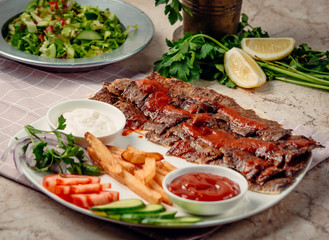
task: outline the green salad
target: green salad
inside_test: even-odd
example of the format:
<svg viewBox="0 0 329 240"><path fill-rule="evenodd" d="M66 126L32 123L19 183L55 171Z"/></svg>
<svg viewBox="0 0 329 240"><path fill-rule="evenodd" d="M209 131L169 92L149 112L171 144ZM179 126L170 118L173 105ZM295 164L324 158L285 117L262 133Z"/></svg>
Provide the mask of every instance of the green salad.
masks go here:
<svg viewBox="0 0 329 240"><path fill-rule="evenodd" d="M97 56L114 50L124 43L128 35L128 31L129 27L137 28L137 26L128 26L124 29L116 15L111 13L109 9L102 10L94 6L80 5L74 1L68 0L59 0L55 1L43 0L33 0L26 6L25 11L8 24L7 34L5 37L6 41L19 50L35 55L53 58L66 59L81 58Z"/></svg>

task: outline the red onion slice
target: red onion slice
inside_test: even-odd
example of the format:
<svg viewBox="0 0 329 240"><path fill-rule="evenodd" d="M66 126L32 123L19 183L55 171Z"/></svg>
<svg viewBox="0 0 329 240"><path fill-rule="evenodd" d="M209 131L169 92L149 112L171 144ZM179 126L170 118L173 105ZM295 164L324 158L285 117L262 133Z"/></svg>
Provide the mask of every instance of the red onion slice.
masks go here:
<svg viewBox="0 0 329 240"><path fill-rule="evenodd" d="M1 157L1 160L7 159L8 155L12 154L16 169L20 172L20 170L18 167L18 161L22 161L26 163L30 167L34 168L36 163L35 158L33 152L33 145L30 137L24 137L17 140L13 141L10 145L5 151ZM53 134L49 133L41 133L37 135L42 141L47 142L47 148L52 148L60 154L65 150L59 147L58 143L58 139ZM50 169L55 172L61 172L61 168L63 171L63 173L71 173L67 169L67 165L63 162L60 163L60 167L55 161ZM88 153L86 149L82 148L84 152L84 163L88 164L93 165L93 163L89 157ZM34 139L35 143L37 144L41 141L35 138ZM80 162L78 158L75 158L74 161L78 163ZM63 139L64 144L67 144L67 140ZM23 148L27 146L26 150L24 153Z"/></svg>

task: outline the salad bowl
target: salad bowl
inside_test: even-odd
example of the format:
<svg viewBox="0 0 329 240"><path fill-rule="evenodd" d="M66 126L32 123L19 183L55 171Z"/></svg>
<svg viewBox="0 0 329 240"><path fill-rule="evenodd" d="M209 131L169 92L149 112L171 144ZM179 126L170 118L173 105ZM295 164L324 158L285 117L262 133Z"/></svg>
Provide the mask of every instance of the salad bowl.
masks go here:
<svg viewBox="0 0 329 240"><path fill-rule="evenodd" d="M58 72L75 72L86 71L103 67L106 65L126 59L143 50L149 43L152 40L154 32L154 27L152 22L146 14L137 8L120 0L100 0L96 1L88 0L77 0L76 2L81 5L97 6L101 9L108 9L117 16L123 26L126 27L130 25L137 25L138 29L133 29L130 31L126 40L120 47L108 53L94 57L74 59L59 59L37 56L23 52L11 46L4 38L8 24L14 17L23 12L26 6L32 0L4 0L0 2L0 13L1 17L0 22L1 29L0 44L0 55L15 61L49 71Z"/></svg>

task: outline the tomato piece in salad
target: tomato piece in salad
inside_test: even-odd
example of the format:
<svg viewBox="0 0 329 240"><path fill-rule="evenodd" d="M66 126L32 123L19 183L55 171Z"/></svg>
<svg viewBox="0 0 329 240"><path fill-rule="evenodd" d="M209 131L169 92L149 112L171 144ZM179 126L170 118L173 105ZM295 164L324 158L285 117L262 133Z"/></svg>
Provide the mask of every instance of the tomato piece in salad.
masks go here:
<svg viewBox="0 0 329 240"><path fill-rule="evenodd" d="M49 5L51 9L51 11L55 11L55 10L59 9L58 2L59 1L53 1L49 2Z"/></svg>

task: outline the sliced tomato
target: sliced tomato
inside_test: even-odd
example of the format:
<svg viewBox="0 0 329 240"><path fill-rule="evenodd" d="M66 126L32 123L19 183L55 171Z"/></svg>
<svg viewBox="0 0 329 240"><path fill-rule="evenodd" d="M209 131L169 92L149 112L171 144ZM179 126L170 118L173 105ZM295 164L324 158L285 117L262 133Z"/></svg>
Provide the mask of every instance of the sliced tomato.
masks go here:
<svg viewBox="0 0 329 240"><path fill-rule="evenodd" d="M103 183L101 184L102 190L109 189L111 188L111 183Z"/></svg>
<svg viewBox="0 0 329 240"><path fill-rule="evenodd" d="M66 20L61 18L58 19L58 20L61 24L62 26L67 25Z"/></svg>
<svg viewBox="0 0 329 240"><path fill-rule="evenodd" d="M110 192L112 195L112 201L118 201L120 199L120 195L118 191L111 191L113 190L109 191L109 190L105 192Z"/></svg>
<svg viewBox="0 0 329 240"><path fill-rule="evenodd" d="M96 183L100 183L100 177L88 176L72 175L68 175L65 177L57 178L56 181L57 185L74 185L83 184Z"/></svg>
<svg viewBox="0 0 329 240"><path fill-rule="evenodd" d="M47 189L52 192L54 192L54 189L57 184L56 181L56 179L61 177L60 175L56 174L52 175L50 175L43 178L43 180L42 185Z"/></svg>
<svg viewBox="0 0 329 240"><path fill-rule="evenodd" d="M119 200L119 192L106 190L107 189L111 188L111 183L100 183L100 178L96 176L76 175L69 174L63 175L56 174L44 177L42 184L45 188L54 193L58 196L67 201L80 207L87 208L97 205L109 203L110 202Z"/></svg>
<svg viewBox="0 0 329 240"><path fill-rule="evenodd" d="M71 194L71 186L67 185L68 186L62 185L55 185L53 189L54 189L53 192L54 193L58 195L67 195Z"/></svg>
<svg viewBox="0 0 329 240"><path fill-rule="evenodd" d="M86 194L72 194L74 195L70 195L70 200L68 201L75 205L83 208L87 208L89 207L88 205L87 198Z"/></svg>
<svg viewBox="0 0 329 240"><path fill-rule="evenodd" d="M43 43L44 39L44 36L45 35L41 34L40 33L39 38Z"/></svg>
<svg viewBox="0 0 329 240"><path fill-rule="evenodd" d="M52 192L56 191L55 190L55 186L60 185L75 185L79 184L96 183L100 183L100 178L95 176L74 175L72 174L61 175L57 174L54 174L44 177L43 180L42 185L47 189Z"/></svg>
<svg viewBox="0 0 329 240"><path fill-rule="evenodd" d="M66 1L64 0L62 0L63 9L66 9L68 7Z"/></svg>
<svg viewBox="0 0 329 240"><path fill-rule="evenodd" d="M49 2L49 4L52 12L53 11L54 11L58 9L58 1L53 1Z"/></svg>
<svg viewBox="0 0 329 240"><path fill-rule="evenodd" d="M101 191L100 193L82 194L72 194L70 195L71 199L71 203L80 207L88 209L89 208L93 206L106 204L119 199L119 192L113 191Z"/></svg>
<svg viewBox="0 0 329 240"><path fill-rule="evenodd" d="M103 183L105 184L97 183L88 183L88 184L68 185L56 185L54 189L54 193L63 195L67 194L86 193L98 193L103 190L106 189L111 188L111 184L109 183Z"/></svg>
<svg viewBox="0 0 329 240"><path fill-rule="evenodd" d="M25 26L22 22L20 25L20 30L22 30Z"/></svg>
<svg viewBox="0 0 329 240"><path fill-rule="evenodd" d="M49 32L54 33L54 29L53 25L50 25L46 27L45 32L48 33Z"/></svg>

